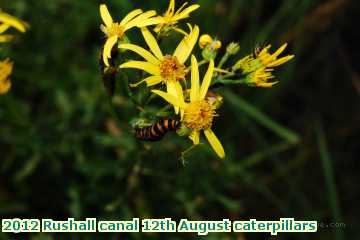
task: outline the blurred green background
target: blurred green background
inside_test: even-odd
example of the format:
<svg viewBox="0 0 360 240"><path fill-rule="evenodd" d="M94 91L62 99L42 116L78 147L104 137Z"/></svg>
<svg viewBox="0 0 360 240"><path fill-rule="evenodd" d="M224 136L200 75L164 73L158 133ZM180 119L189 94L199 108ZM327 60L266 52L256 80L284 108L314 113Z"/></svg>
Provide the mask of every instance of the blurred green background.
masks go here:
<svg viewBox="0 0 360 240"><path fill-rule="evenodd" d="M359 239L359 179L358 175L360 115L360 82L358 65L359 53L357 26L358 8L355 1L345 0L314 1L310 0L237 0L227 1L205 0L197 1L202 7L192 14L191 22L199 25L202 33L210 33L220 38L224 45L232 41L240 41L242 57L252 51L256 44L271 43L277 48L284 42L289 42L288 54L294 53L297 57L274 74L281 82L271 89L260 89L237 86L224 91L225 103L215 124L215 131L223 143L227 156L224 161L219 160L207 146L201 147L186 156L186 166L179 159L182 152L190 145L189 141L171 134L159 143L142 143L133 138L128 116L134 112L133 106L126 98L117 98L114 112L100 79L98 57L104 38L99 28L101 21L98 10L100 2L106 3L114 19L119 19L134 8L155 9L160 13L166 10L168 1L112 0L104 1L86 0L1 0L0 8L27 21L32 27L25 35L19 35L11 45L2 50L1 57L8 56L16 62L12 77L13 87L8 94L0 97L0 218L51 218L64 221L68 216L80 219L87 217L112 220L149 217L154 218L171 217L176 220L183 218L194 220L216 220L226 218L233 220L245 220L249 219L276 220L281 217L293 217L299 220L317 220L321 225L316 233L281 234L275 238L267 234L209 234L208 239ZM127 239L158 238L184 239L197 238L194 234L141 234L113 235L97 234L96 239L123 237ZM0 232L0 239L59 239L59 234L10 235ZM89 239L95 237L87 234L77 234L78 239ZM73 234L64 234L60 239L69 239ZM141 34L132 34L140 39Z"/></svg>

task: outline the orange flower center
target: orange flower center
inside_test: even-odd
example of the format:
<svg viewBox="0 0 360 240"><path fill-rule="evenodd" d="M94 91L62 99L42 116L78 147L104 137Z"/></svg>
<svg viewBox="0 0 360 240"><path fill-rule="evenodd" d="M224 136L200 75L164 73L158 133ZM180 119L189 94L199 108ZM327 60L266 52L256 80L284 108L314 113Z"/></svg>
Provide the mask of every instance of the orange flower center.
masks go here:
<svg viewBox="0 0 360 240"><path fill-rule="evenodd" d="M163 59L160 64L160 73L162 77L166 80L170 81L172 80L176 80L181 81L179 80L184 80L187 72L186 71L186 67L178 61L178 59L174 56L168 55L163 58Z"/></svg>
<svg viewBox="0 0 360 240"><path fill-rule="evenodd" d="M201 101L197 101L189 103L184 113L184 117L183 121L186 127L195 130L202 130L211 128L213 120L213 119L216 114L214 107L214 106L205 100L199 100Z"/></svg>
<svg viewBox="0 0 360 240"><path fill-rule="evenodd" d="M113 36L119 36L117 37L122 38L124 34L125 30L123 26L118 23L114 22L109 26L107 27L103 25L101 25L101 29L107 36L109 38Z"/></svg>

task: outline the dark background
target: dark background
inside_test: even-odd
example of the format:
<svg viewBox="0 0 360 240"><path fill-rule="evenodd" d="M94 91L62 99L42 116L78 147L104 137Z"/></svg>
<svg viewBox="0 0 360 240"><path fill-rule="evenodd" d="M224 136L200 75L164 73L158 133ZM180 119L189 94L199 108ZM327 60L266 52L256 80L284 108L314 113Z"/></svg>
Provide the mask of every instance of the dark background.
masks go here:
<svg viewBox="0 0 360 240"><path fill-rule="evenodd" d="M246 219L276 220L281 217L293 217L297 220L315 220L321 223L317 233L280 234L273 238L268 234L209 234L208 239L359 239L359 179L358 175L360 115L360 95L358 22L359 10L356 1L344 0L315 1L311 0L197 1L201 6L188 21L199 24L202 33L210 33L221 39L224 46L231 41L238 41L242 47L238 57L250 53L256 45L270 43L276 48L286 41L290 44L285 54L295 54L296 58L274 73L281 82L269 90L236 86L223 92L225 101L214 129L224 146L227 156L225 160L219 160L208 147L201 147L186 155L186 166L179 159L181 153L190 145L189 141L171 134L159 143L141 143L134 139L129 122L129 115L134 112L128 99L119 96L111 106L100 80L98 54L104 39L99 27L101 21L98 10L100 1L46 0L1 0L0 8L27 21L32 26L25 35L20 35L1 52L1 57L9 56L15 64L12 76L13 87L8 94L0 97L0 218L49 218L64 220L68 217L79 219L90 217L113 220L150 217L154 218L171 217L176 220L187 218L193 220ZM119 19L134 8L155 9L160 13L166 10L168 1L149 1L111 0L105 1L114 19ZM174 239L190 239L197 235L134 234L126 236L132 239L170 237ZM58 239L56 234L34 234L25 236L33 239ZM13 239L14 235L0 233L0 239ZM135 29L131 36L140 40L141 36ZM106 234L97 234L98 239L105 239ZM90 239L91 235L81 234L81 238ZM62 238L69 238L71 234L65 234Z"/></svg>

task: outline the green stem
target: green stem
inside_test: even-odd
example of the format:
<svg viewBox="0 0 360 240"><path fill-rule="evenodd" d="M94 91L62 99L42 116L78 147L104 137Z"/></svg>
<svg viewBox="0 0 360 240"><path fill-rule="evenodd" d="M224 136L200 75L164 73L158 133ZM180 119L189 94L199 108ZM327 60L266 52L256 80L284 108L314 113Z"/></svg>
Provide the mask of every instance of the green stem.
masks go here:
<svg viewBox="0 0 360 240"><path fill-rule="evenodd" d="M157 95L153 93L151 93L151 94L148 98L146 102L146 105L148 105L152 100L153 99L157 97L159 95Z"/></svg>
<svg viewBox="0 0 360 240"><path fill-rule="evenodd" d="M224 77L220 77L218 78L214 78L213 81L212 81L210 86L212 86L216 84L231 85L246 84L246 79L238 79L234 80L230 79L225 79Z"/></svg>
<svg viewBox="0 0 360 240"><path fill-rule="evenodd" d="M223 76L223 78L227 78L235 75L235 74L236 73L233 72L229 73Z"/></svg>
<svg viewBox="0 0 360 240"><path fill-rule="evenodd" d="M205 60L201 60L198 64L198 66L201 66L207 63L208 62L210 61L203 59Z"/></svg>
<svg viewBox="0 0 360 240"><path fill-rule="evenodd" d="M342 223L341 211L339 206L337 190L336 189L334 172L333 167L333 162L331 158L330 153L328 149L327 143L324 131L322 125L319 123L316 128L319 150L325 179L329 202L333 217L333 221ZM344 240L344 232L340 229L335 229L335 239L340 240Z"/></svg>
<svg viewBox="0 0 360 240"><path fill-rule="evenodd" d="M230 56L231 55L226 52L221 59L217 67L218 68L222 68L222 67L228 59Z"/></svg>
<svg viewBox="0 0 360 240"><path fill-rule="evenodd" d="M185 158L187 154L188 154L196 148L204 144L200 143L199 144L195 144L191 146L182 152L181 151L181 155L180 159L182 162L183 166L187 165L186 164L186 160Z"/></svg>

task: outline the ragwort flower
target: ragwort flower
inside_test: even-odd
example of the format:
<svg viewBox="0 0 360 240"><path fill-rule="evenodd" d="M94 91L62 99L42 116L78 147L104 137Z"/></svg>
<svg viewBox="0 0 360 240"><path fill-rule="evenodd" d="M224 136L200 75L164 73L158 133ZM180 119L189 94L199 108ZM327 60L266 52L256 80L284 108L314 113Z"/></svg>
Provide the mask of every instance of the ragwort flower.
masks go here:
<svg viewBox="0 0 360 240"><path fill-rule="evenodd" d="M220 158L225 158L225 153L222 144L211 129L215 115L216 117L216 107L205 99L210 85L214 70L214 61L210 59L210 64L200 87L198 63L195 57L192 55L191 64L191 79L190 102L185 102L183 96L177 97L159 90L153 90L153 92L164 98L168 102L173 105L180 108L181 111L184 112L183 116L181 120L186 127L192 131L189 137L195 145L199 144L200 138L200 132L203 131L208 141L213 149Z"/></svg>
<svg viewBox="0 0 360 240"><path fill-rule="evenodd" d="M100 4L100 14L103 21L105 25L101 25L100 28L106 35L107 39L104 45L103 54L103 61L107 67L109 64L108 59L111 58L111 51L114 46L119 40L123 40L125 36L125 32L130 29L134 27L141 27L158 24L160 20L152 17L156 15L156 12L152 10L143 13L142 9L137 9L132 11L125 16L120 22L114 22L105 4Z"/></svg>
<svg viewBox="0 0 360 240"><path fill-rule="evenodd" d="M269 82L270 79L274 79L275 78L272 74L273 69L262 67L253 72L248 74L245 79L244 82L248 84L249 86L260 87L266 88L271 87L275 84L279 82L277 81Z"/></svg>
<svg viewBox="0 0 360 240"><path fill-rule="evenodd" d="M235 71L239 69L246 75L244 82L250 86L263 87L270 87L277 83L278 81L268 82L269 79L273 79L274 77L272 74L273 68L281 65L287 62L292 59L295 55L289 55L279 58L278 57L286 48L287 44L285 42L275 53L271 54L269 52L271 45L269 45L262 49L257 53L251 54L241 59L233 66L233 70Z"/></svg>
<svg viewBox="0 0 360 240"><path fill-rule="evenodd" d="M255 57L260 60L262 65L268 68L271 68L279 66L287 62L293 58L295 56L293 55L289 55L284 57L278 58L279 55L284 51L287 46L287 43L286 43L282 45L275 53L271 54L268 52L271 47L271 45L269 45L262 49L258 55Z"/></svg>
<svg viewBox="0 0 360 240"><path fill-rule="evenodd" d="M295 55L289 55L279 58L278 57L285 49L287 47L287 43L284 43L275 53L271 54L269 52L271 45L269 45L263 48L259 53L255 54L251 54L241 59L235 64L233 68L234 70L241 69L244 74L248 73L253 72L258 69L263 67L270 68L276 67L281 65L287 62L292 59Z"/></svg>
<svg viewBox="0 0 360 240"><path fill-rule="evenodd" d="M196 4L186 7L187 3L186 1L175 13L175 0L170 0L169 6L167 10L164 14L163 16L158 16L157 18L159 19L160 23L155 27L154 31L158 33L167 28L170 27L173 29L186 35L184 31L180 29L175 26L174 25L178 23L178 21L189 17L189 14L194 11L200 7L200 5Z"/></svg>
<svg viewBox="0 0 360 240"><path fill-rule="evenodd" d="M147 61L130 61L120 65L120 68L133 68L145 71L152 75L135 84L131 84L132 87L137 87L141 82L146 82L147 86L152 86L161 83L166 84L168 93L174 96L183 97L182 88L180 81L184 80L187 73L186 68L184 64L190 55L197 41L199 34L199 30L198 26L195 26L188 35L183 38L172 55L163 55L163 54L155 38L146 27L142 28L141 31L145 40L151 51L150 52L134 44L120 44L118 48L130 50L138 54ZM175 112L178 112L177 107Z"/></svg>

